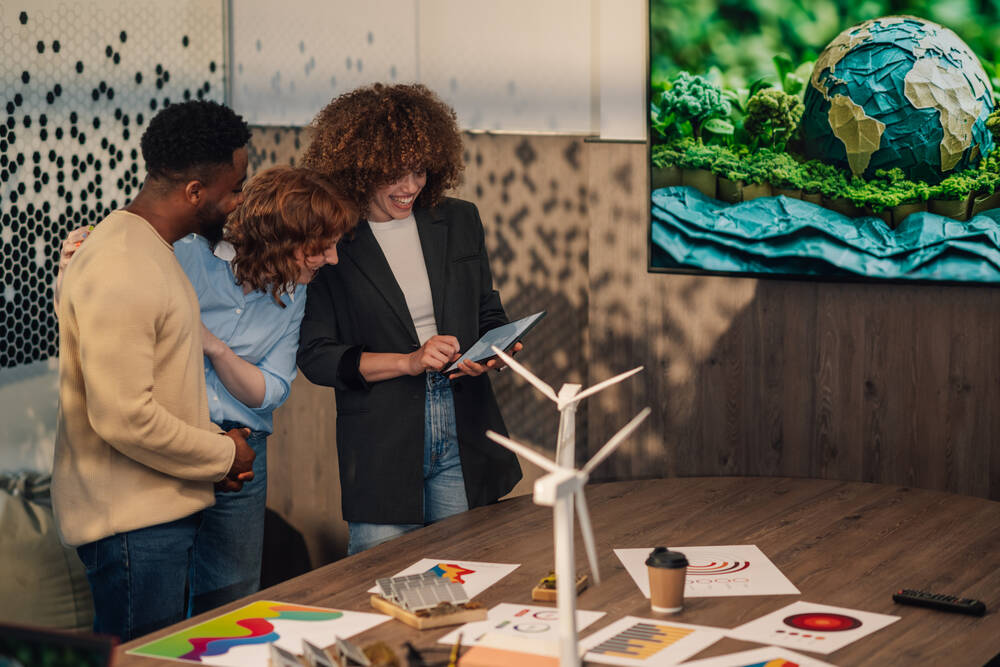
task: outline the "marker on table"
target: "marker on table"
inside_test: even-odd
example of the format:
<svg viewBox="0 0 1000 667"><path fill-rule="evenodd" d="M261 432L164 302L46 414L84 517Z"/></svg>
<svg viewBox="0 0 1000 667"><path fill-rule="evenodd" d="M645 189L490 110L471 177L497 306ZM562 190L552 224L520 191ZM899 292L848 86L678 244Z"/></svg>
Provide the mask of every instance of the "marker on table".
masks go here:
<svg viewBox="0 0 1000 667"><path fill-rule="evenodd" d="M462 634L463 633L459 632L456 642L453 647L450 654L449 658L448 667L456 667L458 664L459 655L461 647L462 638Z"/></svg>

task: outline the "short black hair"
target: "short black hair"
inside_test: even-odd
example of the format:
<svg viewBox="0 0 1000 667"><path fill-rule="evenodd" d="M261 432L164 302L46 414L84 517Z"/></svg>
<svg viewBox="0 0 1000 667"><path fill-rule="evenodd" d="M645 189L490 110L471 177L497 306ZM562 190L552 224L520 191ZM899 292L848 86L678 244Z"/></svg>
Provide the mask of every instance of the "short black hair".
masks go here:
<svg viewBox="0 0 1000 667"><path fill-rule="evenodd" d="M204 100L196 100L168 105L153 117L141 138L141 151L150 177L174 180L202 179L216 167L232 164L233 152L249 143L251 134L247 123L231 109L216 102Z"/></svg>

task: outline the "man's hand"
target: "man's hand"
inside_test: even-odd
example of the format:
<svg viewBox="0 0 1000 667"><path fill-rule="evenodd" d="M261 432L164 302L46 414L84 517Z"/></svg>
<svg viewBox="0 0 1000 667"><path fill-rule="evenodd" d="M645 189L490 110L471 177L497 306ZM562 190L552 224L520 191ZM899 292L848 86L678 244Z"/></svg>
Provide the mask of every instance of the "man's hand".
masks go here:
<svg viewBox="0 0 1000 667"><path fill-rule="evenodd" d="M439 371L459 357L459 343L456 337L448 335L435 335L426 341L422 347L407 356L407 369L409 375L418 375L428 370Z"/></svg>
<svg viewBox="0 0 1000 667"><path fill-rule="evenodd" d="M233 439L236 449L234 460L230 470L224 479L214 485L216 490L226 492L238 491L242 489L244 483L253 480L252 467L256 454L246 441L250 434L250 430L246 428L230 429L225 435Z"/></svg>

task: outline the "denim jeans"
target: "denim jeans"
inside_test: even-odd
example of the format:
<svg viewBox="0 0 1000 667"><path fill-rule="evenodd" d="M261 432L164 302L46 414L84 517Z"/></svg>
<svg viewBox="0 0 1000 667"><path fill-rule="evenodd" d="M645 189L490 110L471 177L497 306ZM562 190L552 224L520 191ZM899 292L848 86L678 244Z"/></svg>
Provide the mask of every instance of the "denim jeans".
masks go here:
<svg viewBox="0 0 1000 667"><path fill-rule="evenodd" d="M267 484L266 444L267 432L253 431L247 441L257 455L253 465L254 479L244 485L240 492L216 493L216 504L202 511L202 521L194 543L189 576L190 594L187 615L196 615L258 591L260 585ZM225 421L219 426L226 431L241 425Z"/></svg>
<svg viewBox="0 0 1000 667"><path fill-rule="evenodd" d="M95 610L94 632L115 635L125 642L185 619L185 589L191 552L201 521L201 512L175 521L117 534L77 547L77 552L86 569L87 576L93 595Z"/></svg>
<svg viewBox="0 0 1000 667"><path fill-rule="evenodd" d="M460 458L453 396L450 382L446 376L437 372L427 372L426 378L425 421L423 469L424 484L423 503L424 524L381 524L358 522L348 522L350 535L348 547L348 555L357 553L421 527L467 510L468 504Z"/></svg>

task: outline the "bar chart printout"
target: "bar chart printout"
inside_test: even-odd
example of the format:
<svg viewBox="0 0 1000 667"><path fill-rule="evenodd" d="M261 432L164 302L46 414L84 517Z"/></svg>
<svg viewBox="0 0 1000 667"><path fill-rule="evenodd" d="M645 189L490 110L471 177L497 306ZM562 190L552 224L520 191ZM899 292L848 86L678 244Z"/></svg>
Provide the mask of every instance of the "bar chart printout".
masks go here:
<svg viewBox="0 0 1000 667"><path fill-rule="evenodd" d="M586 659L590 661L622 665L664 665L675 664L691 656L723 637L723 631L717 628L633 617L626 617L581 641L581 646L587 651Z"/></svg>

